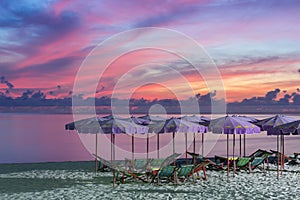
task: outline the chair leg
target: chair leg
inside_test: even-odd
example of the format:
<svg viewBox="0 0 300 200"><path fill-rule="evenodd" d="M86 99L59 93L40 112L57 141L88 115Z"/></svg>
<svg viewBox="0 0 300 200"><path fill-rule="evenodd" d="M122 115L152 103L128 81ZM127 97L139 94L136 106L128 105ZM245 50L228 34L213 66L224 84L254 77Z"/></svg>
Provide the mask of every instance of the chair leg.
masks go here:
<svg viewBox="0 0 300 200"><path fill-rule="evenodd" d="M204 174L203 180L207 180L206 173L206 168L204 166L202 170L203 170L203 176Z"/></svg>

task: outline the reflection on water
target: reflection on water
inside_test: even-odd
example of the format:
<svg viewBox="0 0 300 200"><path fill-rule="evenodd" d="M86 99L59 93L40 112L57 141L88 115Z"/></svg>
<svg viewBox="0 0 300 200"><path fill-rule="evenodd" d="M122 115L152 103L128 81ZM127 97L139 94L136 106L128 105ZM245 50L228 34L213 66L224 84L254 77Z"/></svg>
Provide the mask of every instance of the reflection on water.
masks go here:
<svg viewBox="0 0 300 200"><path fill-rule="evenodd" d="M72 115L24 114L0 114L0 163L31 162L62 161L91 160L93 159L89 152L95 152L95 135L87 134L80 134L80 136L74 131L68 131L64 130L64 125L72 120ZM265 132L260 133L262 134L247 135L246 140L246 151L248 155L259 148L264 149L276 149L276 136L267 136ZM225 155L226 151L226 136L217 134L207 133L204 137L204 154L209 156L220 155ZM123 159L125 156L131 158L132 139L130 135L123 134L116 135L116 159ZM165 134L160 134L159 140L160 144L160 156L164 157L171 154L173 150L172 134L167 133ZM98 135L98 154L105 158L110 159L111 152L110 135ZM146 141L147 135L136 135L134 142L135 157L146 157ZM289 154L300 151L299 142L300 144L300 136L285 136L285 152ZM175 139L175 146L176 152L185 153L185 137L184 133L177 133ZM157 139L157 134L149 134L149 157L156 157ZM201 152L201 134L197 134L195 142L196 152ZM193 133L188 133L188 151L193 151ZM235 149L235 154L239 156L240 147L239 136L236 136ZM271 115L250 115L262 119ZM233 138L231 135L230 142L231 151L232 153ZM293 117L300 119L299 115ZM88 146L88 151L84 148Z"/></svg>

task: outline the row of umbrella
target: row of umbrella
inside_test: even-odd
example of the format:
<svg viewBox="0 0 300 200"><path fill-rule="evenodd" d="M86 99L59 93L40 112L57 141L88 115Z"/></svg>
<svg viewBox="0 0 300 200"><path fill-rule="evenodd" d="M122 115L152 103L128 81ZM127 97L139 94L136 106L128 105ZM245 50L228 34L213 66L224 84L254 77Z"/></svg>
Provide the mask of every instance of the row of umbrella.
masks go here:
<svg viewBox="0 0 300 200"><path fill-rule="evenodd" d="M147 133L157 133L157 157L159 157L159 135L162 133L173 133L173 153L175 150L175 145L174 141L175 133L180 132L185 133L186 149L187 151L187 133L194 133L193 150L195 154L195 133L204 133L209 131L220 134L227 134L227 159L229 162L229 144L228 146L229 135L233 135L233 156L234 158L235 140L235 136L236 134L240 136L240 149L241 147L241 136L244 135L244 157L246 153L245 148L246 134L251 134L258 133L262 130L267 132L268 135L277 135L277 150L279 150L279 136L281 136L280 145L282 154L284 154L284 135L294 134L300 134L300 121L284 115L276 115L272 117L261 120L244 116L226 116L211 120L208 118L201 116L184 116L180 118L173 118L167 119L157 116L152 116L148 115L140 117L122 118L110 115L105 117L96 117L85 119L64 125L66 130L76 130L80 133L96 133L96 148L97 146L97 133L111 134L112 152L111 158L114 159L114 151L113 147L115 142L114 134L126 133L132 135L132 160L134 160L134 134L147 134L147 157L148 159L149 145L149 138ZM202 134L202 156L204 152L204 134ZM241 155L241 148L240 150L240 157Z"/></svg>

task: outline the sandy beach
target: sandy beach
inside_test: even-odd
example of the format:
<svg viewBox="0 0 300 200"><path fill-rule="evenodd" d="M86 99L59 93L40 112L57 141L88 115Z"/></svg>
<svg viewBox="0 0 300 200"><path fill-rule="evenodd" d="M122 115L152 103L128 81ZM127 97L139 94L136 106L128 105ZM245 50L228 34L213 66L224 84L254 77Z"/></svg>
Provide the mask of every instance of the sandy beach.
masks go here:
<svg viewBox="0 0 300 200"><path fill-rule="evenodd" d="M294 172L283 172L278 181L276 177L276 171L268 171L264 172L257 170L250 174L243 171L239 172L233 177L232 171L229 184L227 181L227 173L224 171L207 171L207 181L198 180L194 183L191 181L187 181L176 186L172 183L164 183L160 185L154 184L142 183L138 181L120 184L113 188L111 181L112 179L112 173L108 172L97 173L97 176L92 170L92 162L86 162L74 163L70 162L68 163L23 164L5 165L0 166L1 170L0 179L0 191L1 199L117 199L115 198L124 199L298 199L300 194L300 187L299 183L300 173L300 166L287 166L286 169ZM83 167L75 169L74 164ZM274 165L270 169L277 169ZM29 168L32 164L32 169Z"/></svg>

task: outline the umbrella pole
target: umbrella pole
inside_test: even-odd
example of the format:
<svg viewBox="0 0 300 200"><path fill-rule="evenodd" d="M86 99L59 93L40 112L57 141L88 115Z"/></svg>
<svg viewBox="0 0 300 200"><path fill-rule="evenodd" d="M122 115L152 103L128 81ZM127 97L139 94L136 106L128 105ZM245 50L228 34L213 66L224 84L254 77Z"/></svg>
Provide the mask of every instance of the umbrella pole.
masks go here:
<svg viewBox="0 0 300 200"><path fill-rule="evenodd" d="M98 158L97 149L98 143L97 145L98 141L97 134L98 136L97 132L96 135L95 140L96 138L95 143L95 156L96 154L95 161L95 175L97 175L98 165Z"/></svg>
<svg viewBox="0 0 300 200"><path fill-rule="evenodd" d="M235 155L235 134L233 134L233 176L235 176L235 169L236 171L235 166L235 157L234 159Z"/></svg>
<svg viewBox="0 0 300 200"><path fill-rule="evenodd" d="M132 164L132 169L134 169L134 134L132 134L132 159L131 166Z"/></svg>
<svg viewBox="0 0 300 200"><path fill-rule="evenodd" d="M244 149L244 157L246 157L246 134L243 135L244 143L243 147Z"/></svg>
<svg viewBox="0 0 300 200"><path fill-rule="evenodd" d="M147 133L147 145L146 149L147 153L147 162L149 158L149 133Z"/></svg>
<svg viewBox="0 0 300 200"><path fill-rule="evenodd" d="M159 133L157 133L157 157L159 160Z"/></svg>
<svg viewBox="0 0 300 200"><path fill-rule="evenodd" d="M285 149L284 142L284 135L282 135L282 149L283 163L283 171L285 166L284 162L285 164L284 160L285 162L285 156L284 158L285 154L285 150L283 149Z"/></svg>
<svg viewBox="0 0 300 200"><path fill-rule="evenodd" d="M193 160L194 166L196 162L194 161L196 161L195 150L195 135L196 137L195 133L194 131L193 136Z"/></svg>
<svg viewBox="0 0 300 200"><path fill-rule="evenodd" d="M113 135L111 132L111 163L113 160L113 137L112 139Z"/></svg>
<svg viewBox="0 0 300 200"><path fill-rule="evenodd" d="M277 179L279 179L279 158L280 160L279 155L279 135L277 135Z"/></svg>
<svg viewBox="0 0 300 200"><path fill-rule="evenodd" d="M185 151L186 164L188 164L187 153L187 131L185 134L185 147L186 153Z"/></svg>
<svg viewBox="0 0 300 200"><path fill-rule="evenodd" d="M280 135L281 139L280 144L281 150L280 148L281 154L281 171L280 173L281 175L284 168L284 157L283 146L283 142L284 138L283 140L283 135L284 134Z"/></svg>
<svg viewBox="0 0 300 200"><path fill-rule="evenodd" d="M229 182L229 134L227 134L227 182Z"/></svg>
<svg viewBox="0 0 300 200"><path fill-rule="evenodd" d="M240 133L239 137L239 141L240 153L240 157L242 157L242 136Z"/></svg>
<svg viewBox="0 0 300 200"><path fill-rule="evenodd" d="M173 141L173 156L175 152L175 132L172 133ZM176 162L174 159L174 166L176 166Z"/></svg>
<svg viewBox="0 0 300 200"><path fill-rule="evenodd" d="M114 169L113 170L114 176L113 174L114 178L113 183L113 187L117 186L116 185L116 172L115 168L116 170L115 157L115 134L113 134L113 163Z"/></svg>
<svg viewBox="0 0 300 200"><path fill-rule="evenodd" d="M204 156L204 134L202 134L202 141L201 139L202 145L202 156Z"/></svg>

